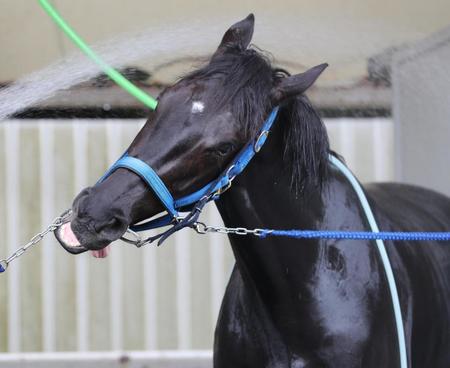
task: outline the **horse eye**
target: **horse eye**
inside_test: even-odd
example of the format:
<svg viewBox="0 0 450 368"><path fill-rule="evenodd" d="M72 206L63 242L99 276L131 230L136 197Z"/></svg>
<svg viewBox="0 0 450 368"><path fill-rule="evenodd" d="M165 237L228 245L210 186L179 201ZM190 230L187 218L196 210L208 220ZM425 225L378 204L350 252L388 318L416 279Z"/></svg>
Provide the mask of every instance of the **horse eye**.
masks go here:
<svg viewBox="0 0 450 368"><path fill-rule="evenodd" d="M217 148L216 153L221 156L225 156L230 153L233 149L233 145L229 143L226 143L222 144Z"/></svg>

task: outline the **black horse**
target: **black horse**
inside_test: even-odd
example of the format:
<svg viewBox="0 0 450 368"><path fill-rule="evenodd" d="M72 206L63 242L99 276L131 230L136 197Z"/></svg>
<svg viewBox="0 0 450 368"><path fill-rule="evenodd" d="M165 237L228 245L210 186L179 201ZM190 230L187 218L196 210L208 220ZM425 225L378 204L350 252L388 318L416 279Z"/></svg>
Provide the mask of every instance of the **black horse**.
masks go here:
<svg viewBox="0 0 450 368"><path fill-rule="evenodd" d="M274 68L263 53L250 47L255 17L251 15L229 28L208 64L183 78L160 95L158 107L129 148L128 154L143 160L154 168L176 198L192 192L218 176L234 156L257 131L273 106L281 105L280 113L266 144L232 186L216 203L226 225L253 228L347 230L367 230L368 226L359 201L347 180L328 162L329 146L326 131L320 117L303 94L314 82L326 65L315 67L302 74L291 76L283 70ZM229 235L236 263L224 297L215 333L214 367L399 367L399 355L392 304L384 270L374 242L345 240L299 240L284 238L261 238ZM413 367L450 367L450 244L433 242L386 242L398 289L404 325L409 365ZM74 201L71 228L58 238L67 249L76 242L84 250L100 250L123 235L129 225L155 215L163 210L161 203L138 176L120 168L100 184L83 190ZM450 199L433 191L401 184L375 184L364 186L381 230L390 231L446 231L450 223Z"/></svg>

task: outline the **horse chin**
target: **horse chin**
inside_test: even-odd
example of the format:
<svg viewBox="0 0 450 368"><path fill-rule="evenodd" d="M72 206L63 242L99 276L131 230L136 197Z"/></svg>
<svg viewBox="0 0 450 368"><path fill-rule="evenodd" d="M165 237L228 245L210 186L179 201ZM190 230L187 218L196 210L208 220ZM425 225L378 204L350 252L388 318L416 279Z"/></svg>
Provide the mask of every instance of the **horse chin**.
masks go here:
<svg viewBox="0 0 450 368"><path fill-rule="evenodd" d="M80 254L85 252L89 250L89 249L81 244L77 237L74 233L71 226L71 222L67 221L55 231L55 236L58 241L64 249L68 252L72 254ZM106 244L102 249L96 250L91 250L92 255L97 258L105 258L109 253L110 244Z"/></svg>

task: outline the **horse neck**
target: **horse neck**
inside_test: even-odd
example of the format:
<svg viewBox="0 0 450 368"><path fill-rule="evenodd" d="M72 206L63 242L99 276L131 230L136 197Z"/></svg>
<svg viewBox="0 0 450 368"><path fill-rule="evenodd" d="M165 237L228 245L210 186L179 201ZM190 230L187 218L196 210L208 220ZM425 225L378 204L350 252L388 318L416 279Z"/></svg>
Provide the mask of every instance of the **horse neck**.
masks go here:
<svg viewBox="0 0 450 368"><path fill-rule="evenodd" d="M351 187L339 172L330 167L328 176L321 187L308 187L301 193L295 193L291 188L291 175L283 164L283 142L281 128L274 130L261 152L256 155L243 174L236 179L231 189L222 196L217 205L226 226L236 227L276 229L305 229L312 230L341 229L345 228L362 229L364 223L357 200ZM303 240L273 237L262 239L252 236L231 235L230 239L237 265L245 282L256 286L266 284L274 286L274 280L280 281L276 286L280 295L289 295L291 287L288 280L308 280L332 242L314 239ZM291 276L286 279L286 273Z"/></svg>

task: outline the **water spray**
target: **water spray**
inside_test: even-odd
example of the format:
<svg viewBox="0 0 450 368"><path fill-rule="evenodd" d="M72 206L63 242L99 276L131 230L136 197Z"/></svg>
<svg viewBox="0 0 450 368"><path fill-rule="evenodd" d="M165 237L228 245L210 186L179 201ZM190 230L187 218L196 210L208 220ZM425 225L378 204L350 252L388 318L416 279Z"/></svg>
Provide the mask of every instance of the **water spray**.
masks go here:
<svg viewBox="0 0 450 368"><path fill-rule="evenodd" d="M49 4L47 0L39 0L39 3L42 7L71 40L91 59L115 82L126 91L154 111L157 105L157 101L141 89L128 80L124 76L101 59L83 40L65 21L53 7ZM70 210L67 210L62 216L58 217L43 231L34 236L27 244L21 247L9 257L5 259L0 259L0 273L5 272L11 262L19 257L23 254L30 248L39 243L48 233L53 232L62 225L70 214Z"/></svg>
<svg viewBox="0 0 450 368"><path fill-rule="evenodd" d="M79 49L98 65L104 72L110 78L122 88L141 102L153 110L155 110L157 105L157 101L141 89L128 80L120 73L101 59L87 44L67 23L55 9L49 4L47 0L37 0L41 6L54 21L57 25Z"/></svg>

